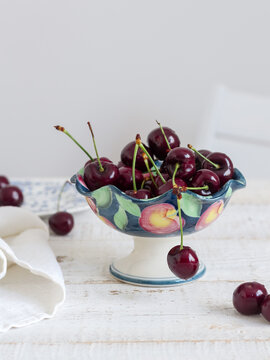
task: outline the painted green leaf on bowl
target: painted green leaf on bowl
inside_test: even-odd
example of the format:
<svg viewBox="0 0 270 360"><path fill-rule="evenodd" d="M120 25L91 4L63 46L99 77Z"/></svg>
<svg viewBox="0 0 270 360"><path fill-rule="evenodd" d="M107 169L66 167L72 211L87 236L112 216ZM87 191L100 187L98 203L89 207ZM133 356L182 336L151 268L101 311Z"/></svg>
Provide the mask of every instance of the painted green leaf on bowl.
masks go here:
<svg viewBox="0 0 270 360"><path fill-rule="evenodd" d="M103 208L107 208L111 205L112 201L112 193L110 189L110 188L106 186L96 190L91 195L95 198L97 207Z"/></svg>
<svg viewBox="0 0 270 360"><path fill-rule="evenodd" d="M115 214L114 216L114 220L115 224L119 229L124 230L127 224L128 224L128 219L125 210L120 206L118 210Z"/></svg>
<svg viewBox="0 0 270 360"><path fill-rule="evenodd" d="M201 204L200 200L187 193L182 193L181 206L182 211L188 216L193 217L200 217L201 212L202 208L202 204Z"/></svg>
<svg viewBox="0 0 270 360"><path fill-rule="evenodd" d="M132 202L133 201L129 199L125 199L125 198L120 196L116 194L116 198L120 206L126 211L130 214L136 216L136 217L140 217L141 213L141 211L138 205Z"/></svg>

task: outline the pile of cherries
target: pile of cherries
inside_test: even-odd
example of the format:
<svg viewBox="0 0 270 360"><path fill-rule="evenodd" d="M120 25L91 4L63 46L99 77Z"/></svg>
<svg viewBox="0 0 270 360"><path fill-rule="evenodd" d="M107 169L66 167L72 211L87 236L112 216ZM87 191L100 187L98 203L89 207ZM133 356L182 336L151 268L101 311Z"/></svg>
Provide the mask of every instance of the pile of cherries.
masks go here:
<svg viewBox="0 0 270 360"><path fill-rule="evenodd" d="M131 197L144 200L161 195L172 189L177 199L181 236L181 244L171 249L167 256L168 266L175 275L183 279L189 279L195 275L199 267L199 261L195 251L189 247L183 245L183 234L181 214L181 200L183 191L190 190L195 192L202 196L208 196L215 193L229 180L233 177L234 171L232 162L226 154L207 150L198 151L190 145L186 148L180 146L180 140L175 131L167 127L163 128L158 121L158 127L150 132L147 139L148 146L142 143L139 133L135 140L128 143L121 151L121 161L116 165L108 158L99 156L91 124L87 122L90 130L95 151L96 158L92 157L63 126L55 126L56 129L64 133L74 141L84 152L89 158L84 167L84 181L91 192L107 185L114 185Z"/></svg>
<svg viewBox="0 0 270 360"><path fill-rule="evenodd" d="M23 194L20 188L16 186L11 185L8 178L6 176L0 175L0 206L20 206L23 202Z"/></svg>
<svg viewBox="0 0 270 360"><path fill-rule="evenodd" d="M267 294L267 290L263 284L256 282L247 282L243 283L236 288L233 294L233 304L236 310L240 313L244 315L252 315L261 313L266 320L270 322L270 295Z"/></svg>
<svg viewBox="0 0 270 360"><path fill-rule="evenodd" d="M158 123L159 127L150 132L147 139L148 146L141 142L140 136L138 134L135 140L130 142L121 150L121 161L116 165L108 158L98 156L94 135L90 124L88 123L92 136L96 153L96 158L91 157L89 153L61 126L55 126L56 129L62 131L67 135L87 154L89 158L84 167L84 180L88 188L92 191L109 184L114 185L124 192L128 195L140 199L147 199L158 196L168 191L173 188L172 178L174 174L176 184L184 190L188 189L197 193L203 196L208 196L217 192L226 182L232 178L234 173L233 164L231 160L226 154L218 152L211 152L208 150L202 150L198 151L189 144L187 148L180 146L180 140L175 131L167 127L163 127ZM161 166L156 167L156 160L162 161ZM175 168L178 163L178 168L175 173Z"/></svg>

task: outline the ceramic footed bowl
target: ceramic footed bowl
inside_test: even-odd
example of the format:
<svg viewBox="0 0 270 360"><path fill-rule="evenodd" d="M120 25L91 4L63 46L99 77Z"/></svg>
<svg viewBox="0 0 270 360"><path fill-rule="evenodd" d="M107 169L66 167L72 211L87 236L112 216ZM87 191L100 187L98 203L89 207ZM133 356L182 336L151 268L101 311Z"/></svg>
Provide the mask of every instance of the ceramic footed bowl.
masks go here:
<svg viewBox="0 0 270 360"><path fill-rule="evenodd" d="M201 262L199 271L192 279L184 280L174 277L168 268L166 259L168 251L180 241L180 227L176 197L171 190L157 197L146 200L135 199L127 195L116 187L112 185L105 186L97 190L91 192L83 181L83 169L71 178L71 182L75 185L78 192L85 197L92 211L105 223L114 229L134 237L135 250L127 257L117 261L111 265L110 270L115 277L123 281L135 284L149 286L169 286L197 279L205 273L205 267ZM182 192L181 207L182 222L184 234L190 234L201 230L207 227L219 217L227 205L234 191L246 187L246 180L238 169L234 169L234 177L223 186L220 191L211 196L202 196L190 191Z"/></svg>

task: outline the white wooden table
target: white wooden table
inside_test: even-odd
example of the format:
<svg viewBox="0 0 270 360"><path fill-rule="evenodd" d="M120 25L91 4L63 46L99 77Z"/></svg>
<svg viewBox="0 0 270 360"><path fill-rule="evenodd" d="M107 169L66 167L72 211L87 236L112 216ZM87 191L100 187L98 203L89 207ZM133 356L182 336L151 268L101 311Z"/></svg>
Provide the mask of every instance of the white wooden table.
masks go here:
<svg viewBox="0 0 270 360"><path fill-rule="evenodd" d="M260 316L245 317L237 313L232 306L232 293L236 286L242 282L255 280L264 283L270 292L270 182L254 182L249 184L248 188L235 193L228 207L218 221L203 231L185 238L186 243L192 246L207 266L207 274L201 279L191 284L169 288L149 288L137 287L118 282L111 277L108 270L109 265L113 259L129 253L132 247L132 240L109 228L95 217L90 210L75 216L76 226L70 235L65 237L51 237L51 245L62 268L66 283L67 295L66 301L53 319L43 321L25 328L13 329L4 334L0 334L0 360L63 359L122 359L205 359L270 359L270 325Z"/></svg>

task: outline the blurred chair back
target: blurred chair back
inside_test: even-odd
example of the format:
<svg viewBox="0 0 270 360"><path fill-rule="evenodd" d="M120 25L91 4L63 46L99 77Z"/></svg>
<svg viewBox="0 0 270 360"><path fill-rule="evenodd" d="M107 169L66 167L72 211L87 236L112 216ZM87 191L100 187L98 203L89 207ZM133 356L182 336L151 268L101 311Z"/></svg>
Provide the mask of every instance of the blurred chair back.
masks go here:
<svg viewBox="0 0 270 360"><path fill-rule="evenodd" d="M214 95L214 99L206 120L203 122L198 141L196 146L200 148L207 148L212 151L224 152L230 156L235 166L248 178L255 178L270 179L270 98L259 96L259 95L243 93L229 89L223 86L219 86Z"/></svg>

